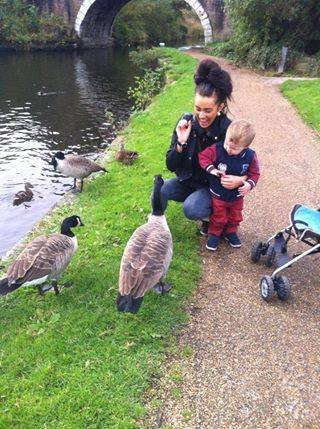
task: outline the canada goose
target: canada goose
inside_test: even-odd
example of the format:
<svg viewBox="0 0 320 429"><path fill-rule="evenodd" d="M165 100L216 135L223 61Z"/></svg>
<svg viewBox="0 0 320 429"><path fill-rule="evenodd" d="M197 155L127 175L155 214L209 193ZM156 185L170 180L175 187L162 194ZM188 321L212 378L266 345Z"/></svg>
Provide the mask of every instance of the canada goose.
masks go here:
<svg viewBox="0 0 320 429"><path fill-rule="evenodd" d="M82 156L70 154L66 155L62 152L57 152L52 158L51 164L54 166L54 170L60 172L66 176L73 177L74 179L74 184L73 189L76 190L76 179L81 179L80 193L83 189L83 179L87 177L94 172L102 171L106 172L108 171L95 162Z"/></svg>
<svg viewBox="0 0 320 429"><path fill-rule="evenodd" d="M126 165L132 165L139 155L138 152L134 151L130 151L125 149L124 142L120 143L120 148L118 152L117 150L115 157L117 161L121 162Z"/></svg>
<svg viewBox="0 0 320 429"><path fill-rule="evenodd" d="M119 292L117 300L117 307L119 311L135 313L139 310L141 303L146 292L152 288L163 293L167 292L171 289L171 285L164 283L164 279L170 264L173 252L172 243L172 237L161 205L160 196L160 192L164 182L161 175L156 175L154 182L154 189L151 202L152 204L152 213L149 215L147 223L137 228L129 240L124 251L121 261L119 283Z"/></svg>
<svg viewBox="0 0 320 429"><path fill-rule="evenodd" d="M25 190L23 191L19 191L15 194L13 202L13 205L17 206L18 205L22 204L23 202L30 201L33 197L33 193L31 190L32 187L33 189L33 185L28 182L25 185Z"/></svg>
<svg viewBox="0 0 320 429"><path fill-rule="evenodd" d="M74 215L65 219L61 225L61 233L52 234L38 237L30 243L26 247L9 268L6 274L6 277L0 280L0 295L5 295L22 286L38 285L40 294L53 287L56 294L60 293L57 284L62 273L70 262L78 246L76 237L71 230L72 227L84 226L79 216ZM50 287L39 287L47 281L51 281Z"/></svg>

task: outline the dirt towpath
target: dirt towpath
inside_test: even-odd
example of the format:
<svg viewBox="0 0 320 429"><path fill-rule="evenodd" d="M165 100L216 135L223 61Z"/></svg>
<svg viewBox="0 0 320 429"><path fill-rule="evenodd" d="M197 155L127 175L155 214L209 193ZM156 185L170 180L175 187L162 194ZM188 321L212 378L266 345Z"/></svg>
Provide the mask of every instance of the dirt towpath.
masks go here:
<svg viewBox="0 0 320 429"><path fill-rule="evenodd" d="M288 216L293 204L302 203L315 207L320 207L320 142L300 118L293 107L283 97L276 86L254 72L238 68L226 61L218 60L222 67L230 72L234 86L234 102L230 107L233 118L249 120L253 123L257 134L253 147L257 152L261 162L262 177L257 188L246 198L245 218L240 233L243 243L242 249L232 249L223 242L215 254L205 250L205 239L201 239L201 255L203 263L203 276L188 309L191 318L179 339L180 357L168 365L168 373L161 385L163 402L151 427L205 429L320 428L320 261L317 255L304 259L287 270L287 275L293 284L292 298L286 304L276 300L268 304L261 300L258 286L261 276L273 272L261 263L257 265L250 262L250 246L259 238L265 239L281 228L289 224ZM192 51L193 56L201 59L206 56ZM298 246L293 243L288 249L296 251Z"/></svg>

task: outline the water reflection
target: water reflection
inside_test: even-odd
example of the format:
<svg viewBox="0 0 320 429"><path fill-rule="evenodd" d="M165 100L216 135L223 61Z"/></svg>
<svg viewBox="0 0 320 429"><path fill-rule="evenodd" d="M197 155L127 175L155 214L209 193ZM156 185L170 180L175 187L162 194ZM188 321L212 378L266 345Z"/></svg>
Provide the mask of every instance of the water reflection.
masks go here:
<svg viewBox="0 0 320 429"><path fill-rule="evenodd" d="M48 163L53 153L59 150L73 151L77 153L93 155L105 148L114 137L114 131L128 118L130 106L127 96L127 88L133 81L133 76L137 72L128 61L127 53L109 50L87 50L78 54L73 52L8 53L0 53L0 249L0 257L25 234L69 188L73 181L56 173ZM12 205L13 197L16 192L24 188L25 181L34 185L34 199L29 203L30 207ZM105 110L113 113L113 121L107 120L104 114Z"/></svg>

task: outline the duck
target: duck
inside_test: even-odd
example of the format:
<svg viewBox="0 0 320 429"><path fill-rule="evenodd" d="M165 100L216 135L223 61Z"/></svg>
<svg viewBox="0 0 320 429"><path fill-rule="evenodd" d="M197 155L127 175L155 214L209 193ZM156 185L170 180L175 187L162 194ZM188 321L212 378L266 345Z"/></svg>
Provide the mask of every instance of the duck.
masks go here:
<svg viewBox="0 0 320 429"><path fill-rule="evenodd" d="M54 166L54 170L60 172L66 176L74 178L74 182L73 189L76 193L77 190L76 185L76 179L81 179L80 193L83 189L83 179L95 172L103 171L104 172L108 171L95 162L89 159L82 156L73 154L69 154L65 155L63 152L59 151L52 156L51 164Z"/></svg>
<svg viewBox="0 0 320 429"><path fill-rule="evenodd" d="M161 294L168 293L172 287L170 283L165 283L165 278L173 256L173 247L172 236L161 203L160 194L164 181L161 175L156 175L154 179L154 188L151 201L152 211L149 215L147 223L137 228L132 235L125 247L120 266L119 285L119 291L116 303L118 311L122 312L137 313L139 310L144 296L149 290L154 289L156 293Z"/></svg>
<svg viewBox="0 0 320 429"><path fill-rule="evenodd" d="M26 184L25 182L25 190L19 191L15 194L13 201L13 205L16 206L22 204L22 203L31 201L33 197L33 193L31 190L32 187L33 189L33 185L31 183L27 182Z"/></svg>
<svg viewBox="0 0 320 429"><path fill-rule="evenodd" d="M62 94L65 92L63 91L58 92L56 91L46 92L46 87L44 86L42 86L41 90L37 92L37 95L42 96L55 95L59 93Z"/></svg>
<svg viewBox="0 0 320 429"><path fill-rule="evenodd" d="M37 92L37 95L42 96L46 95L46 90L45 92L46 88L45 86L42 86L40 91Z"/></svg>
<svg viewBox="0 0 320 429"><path fill-rule="evenodd" d="M57 286L59 278L70 262L78 247L77 238L71 230L73 228L83 226L80 216L73 215L65 218L61 224L61 233L52 234L39 236L30 243L25 248L7 270L6 277L0 280L0 295L6 295L23 286L28 286L37 285L40 294L53 289L56 295L61 291Z"/></svg>
<svg viewBox="0 0 320 429"><path fill-rule="evenodd" d="M118 152L117 150L115 157L117 161L121 162L126 165L132 165L139 155L138 152L134 151L130 151L125 149L125 146L123 142L121 143L120 144L120 148Z"/></svg>

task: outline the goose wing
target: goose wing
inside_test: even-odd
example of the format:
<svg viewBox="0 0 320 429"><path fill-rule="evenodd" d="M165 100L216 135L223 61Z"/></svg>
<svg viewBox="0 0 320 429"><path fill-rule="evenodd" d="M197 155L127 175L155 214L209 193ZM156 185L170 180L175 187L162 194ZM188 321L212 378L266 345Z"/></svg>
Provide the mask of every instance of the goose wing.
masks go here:
<svg viewBox="0 0 320 429"><path fill-rule="evenodd" d="M66 158L71 168L75 168L81 169L89 174L91 173L100 171L105 169L95 162L89 159L82 156L69 154L70 155L66 155Z"/></svg>
<svg viewBox="0 0 320 429"><path fill-rule="evenodd" d="M51 275L53 276L63 271L69 263L75 250L74 244L71 238L62 234L53 234L51 235L38 237L29 244L8 269L7 276L9 283L20 283L20 284L42 278Z"/></svg>
<svg viewBox="0 0 320 429"><path fill-rule="evenodd" d="M148 223L136 229L126 246L121 263L119 285L119 291L121 295L130 295L134 298L142 297L150 289L165 275L171 261L172 255L172 237L170 231L164 228L157 228L151 227Z"/></svg>

